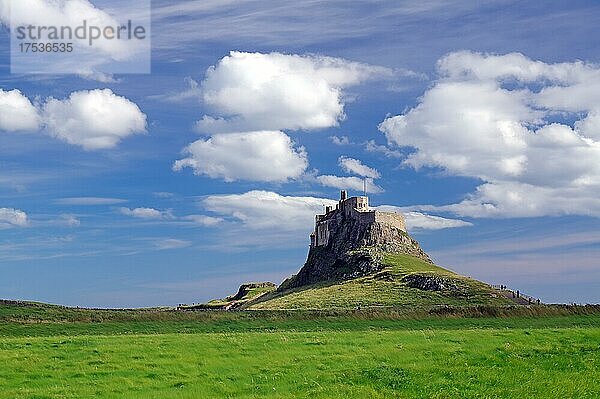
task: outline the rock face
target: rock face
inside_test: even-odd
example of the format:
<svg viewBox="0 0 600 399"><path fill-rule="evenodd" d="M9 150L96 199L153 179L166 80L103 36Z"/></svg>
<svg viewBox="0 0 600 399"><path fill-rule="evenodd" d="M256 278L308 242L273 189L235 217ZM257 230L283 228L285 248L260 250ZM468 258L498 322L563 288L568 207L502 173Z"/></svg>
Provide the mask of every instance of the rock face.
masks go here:
<svg viewBox="0 0 600 399"><path fill-rule="evenodd" d="M334 212L328 219L328 227L329 237L327 245L319 246L311 246L307 261L298 274L289 278L277 290L282 291L323 281L351 279L374 273L382 269L381 262L384 253L398 253L411 255L432 263L428 255L423 251L418 243L404 231L393 224L382 221L366 221L362 218L351 217L343 212Z"/></svg>
<svg viewBox="0 0 600 399"><path fill-rule="evenodd" d="M426 291L459 291L459 288L455 282L451 279L438 276L433 276L414 274L406 276L401 280L406 283L408 287L420 289Z"/></svg>

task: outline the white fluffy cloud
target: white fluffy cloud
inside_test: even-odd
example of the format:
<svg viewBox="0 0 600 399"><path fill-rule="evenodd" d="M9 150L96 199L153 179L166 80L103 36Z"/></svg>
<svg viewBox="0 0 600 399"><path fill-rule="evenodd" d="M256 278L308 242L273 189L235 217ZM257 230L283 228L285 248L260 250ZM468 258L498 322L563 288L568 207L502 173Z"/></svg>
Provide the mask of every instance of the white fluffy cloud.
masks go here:
<svg viewBox="0 0 600 399"><path fill-rule="evenodd" d="M85 150L93 150L111 148L115 146L124 138L137 133L144 133L146 128L146 116L137 105L126 98L116 95L109 89L73 92L68 99L60 100L52 98L48 99L43 108L43 117L48 130L52 135L71 144L82 146Z"/></svg>
<svg viewBox="0 0 600 399"><path fill-rule="evenodd" d="M116 95L109 89L72 92L68 99L60 100L50 97L40 109L36 108L29 99L18 90L6 91L0 89L0 131L11 132L22 131L43 132L74 145L78 145L87 150L105 149L114 147L127 136L146 132L146 116L135 103L124 97Z"/></svg>
<svg viewBox="0 0 600 399"><path fill-rule="evenodd" d="M257 131L250 132L223 134L217 134L207 140L199 140L189 145L185 150L187 158L175 162L173 169L179 171L186 167L191 167L196 175L206 175L212 178L221 178L229 182L239 180L281 182L300 177L308 166L307 156L303 147L296 148L290 137L279 131Z"/></svg>
<svg viewBox="0 0 600 399"><path fill-rule="evenodd" d="M345 172L356 175L369 178L376 179L381 177L380 173L375 169L365 165L359 160L343 156L338 160L340 166Z"/></svg>
<svg viewBox="0 0 600 399"><path fill-rule="evenodd" d="M18 90L5 91L0 88L0 131L10 132L23 131L35 131L39 130L40 118L38 111L33 105L29 99Z"/></svg>
<svg viewBox="0 0 600 399"><path fill-rule="evenodd" d="M450 174L480 179L484 182L464 202L443 207L422 206L418 209L449 211L460 215L480 217L500 217L575 214L600 216L600 99L600 67L580 62L551 64L531 60L521 54L487 55L469 52L459 52L448 55L439 61L438 66L441 77L422 97L418 105L404 114L386 119L379 127L391 144L415 149L403 163L416 169L423 167L440 167ZM577 120L572 124L567 123L571 119Z"/></svg>
<svg viewBox="0 0 600 399"><path fill-rule="evenodd" d="M325 198L309 197L283 196L277 193L265 191L251 191L243 194L223 195L215 195L207 197L200 204L206 209L217 214L234 219L242 223L247 229L289 232L309 232L313 227L315 214L323 213L325 206L335 206L337 201ZM434 230L470 226L470 223L461 220L449 219L417 212L404 212L402 208L391 206L379 206L377 210L392 212L403 212L406 218L409 230Z"/></svg>
<svg viewBox="0 0 600 399"><path fill-rule="evenodd" d="M307 231L311 230L314 223L314 215L323 212L325 205L335 205L338 201L312 197L283 196L274 192L262 191L251 191L243 194L215 195L206 197L202 202L202 206L209 211L238 220L251 229L275 229L283 231L291 231L296 230Z"/></svg>
<svg viewBox="0 0 600 399"><path fill-rule="evenodd" d="M346 136L337 136L333 135L335 136L330 136L330 139L333 144L339 146L344 146L349 145L351 144L350 139Z"/></svg>
<svg viewBox="0 0 600 399"><path fill-rule="evenodd" d="M352 190L363 193L364 187L365 180L361 178L353 176L349 177L342 177L331 175L321 175L316 177L316 179L322 186L337 188L339 189ZM374 183L373 179L367 177L366 182L366 187L367 193L381 193L385 191Z"/></svg>
<svg viewBox="0 0 600 399"><path fill-rule="evenodd" d="M28 215L23 211L11 208L0 208L0 229L10 228L17 227L26 227L29 223Z"/></svg>
<svg viewBox="0 0 600 399"><path fill-rule="evenodd" d="M380 174L376 169L366 166L359 160L343 156L338 159L338 163L341 169L347 173L357 175L362 177L352 176L343 177L332 175L324 175L316 176L316 181L323 186L341 189L358 191L362 193L366 188L366 192L375 194L384 192L384 189L374 183L374 179L379 178Z"/></svg>
<svg viewBox="0 0 600 399"><path fill-rule="evenodd" d="M189 215L181 218L181 219L187 221L193 222L194 224L206 227L210 227L215 226L223 222L224 220L223 218L215 217L204 215Z"/></svg>
<svg viewBox="0 0 600 399"><path fill-rule="evenodd" d="M163 219L172 217L171 213L167 211L161 211L153 208L149 208L143 207L131 209L129 208L123 207L119 209L120 213L124 215L142 219Z"/></svg>
<svg viewBox="0 0 600 399"><path fill-rule="evenodd" d="M205 116L197 125L202 131L215 132L273 129L306 130L336 126L340 120L344 119L344 106L343 89L359 84L366 80L379 76L392 74L388 69L330 57L306 55L289 55L278 53L261 54L257 53L232 52L227 56L221 59L217 65L208 69L206 77L201 86L204 102L213 108L220 117Z"/></svg>

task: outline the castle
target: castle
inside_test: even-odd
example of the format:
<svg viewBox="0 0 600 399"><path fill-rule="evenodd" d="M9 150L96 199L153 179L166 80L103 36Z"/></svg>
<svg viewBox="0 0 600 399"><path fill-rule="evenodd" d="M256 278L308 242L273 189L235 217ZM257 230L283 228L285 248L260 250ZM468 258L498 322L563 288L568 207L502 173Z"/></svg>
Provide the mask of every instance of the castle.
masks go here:
<svg viewBox="0 0 600 399"><path fill-rule="evenodd" d="M347 197L347 191L342 190L339 202L334 209L332 206L326 206L325 214L320 215L316 215L315 228L313 232L310 236L311 244L311 248L327 246L333 233L339 224L340 219L354 221L360 225L367 226L374 223L378 223L399 229L404 232L407 231L404 217L400 213L384 212L369 209L369 200L367 196Z"/></svg>

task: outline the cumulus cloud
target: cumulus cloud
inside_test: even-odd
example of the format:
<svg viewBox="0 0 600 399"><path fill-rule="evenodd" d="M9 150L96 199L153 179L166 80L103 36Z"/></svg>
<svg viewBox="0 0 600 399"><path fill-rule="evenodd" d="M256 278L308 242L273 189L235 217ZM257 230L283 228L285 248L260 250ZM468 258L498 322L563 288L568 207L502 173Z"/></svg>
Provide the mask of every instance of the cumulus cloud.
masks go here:
<svg viewBox="0 0 600 399"><path fill-rule="evenodd" d="M167 211L162 211L152 208L147 208L143 207L130 209L130 208L123 207L119 208L119 212L124 215L142 219L164 219L172 217L171 212Z"/></svg>
<svg viewBox="0 0 600 399"><path fill-rule="evenodd" d="M373 193L375 194L384 192L384 189L375 184L372 178L363 179L355 176L347 177L343 177L331 175L321 175L316 177L317 182L324 186L341 189L352 190L360 192L364 192L365 181L366 179L366 187L367 193Z"/></svg>
<svg viewBox="0 0 600 399"><path fill-rule="evenodd" d="M214 178L221 178L229 182L240 180L275 182L281 182L300 177L308 166L307 155L303 147L295 147L289 136L279 131L257 131L225 134L217 134L207 140L199 140L191 144L184 150L187 158L176 161L173 166L174 170L179 171L187 167L191 167L196 175L204 175Z"/></svg>
<svg viewBox="0 0 600 399"><path fill-rule="evenodd" d="M380 173L376 169L369 167L365 165L359 160L343 156L339 158L338 162L340 166L345 172L356 175L369 178L376 179L381 177Z"/></svg>
<svg viewBox="0 0 600 399"><path fill-rule="evenodd" d="M600 67L582 62L551 64L532 60L520 54L492 55L458 51L443 58L437 63L440 77L421 98L417 106L403 114L386 119L379 127L391 144L412 149L403 164L414 168L439 167L449 174L475 178L484 182L461 203L441 207L421 206L422 210L442 210L465 216L488 217L538 216L572 214L600 216L600 119Z"/></svg>
<svg viewBox="0 0 600 399"><path fill-rule="evenodd" d="M25 131L35 131L39 130L41 120L38 111L27 97L18 90L5 91L0 88L0 131L10 132Z"/></svg>
<svg viewBox="0 0 600 399"><path fill-rule="evenodd" d="M67 99L61 100L50 97L39 109L25 96L19 90L5 91L0 88L0 131L10 132L27 131L46 133L54 137L72 144L81 146L87 150L105 149L114 147L124 138L134 134L145 133L146 129L146 116L135 103L124 97L115 94L109 89L72 92Z"/></svg>
<svg viewBox="0 0 600 399"><path fill-rule="evenodd" d="M85 150L94 150L111 148L115 146L123 139L128 136L146 131L146 116L137 105L126 98L116 95L109 89L99 90L81 91L72 93L68 99L60 100L52 98L48 99L43 108L43 117L48 130L51 135L71 144L82 146Z"/></svg>
<svg viewBox="0 0 600 399"><path fill-rule="evenodd" d="M379 76L393 74L388 69L335 58L312 55L289 55L278 53L263 54L238 52L234 51L220 60L218 64L209 68L201 85L203 99L219 116L206 116L197 124L200 130L210 132L220 132L271 129L308 130L337 126L340 120L344 119L344 102L343 89Z"/></svg>
<svg viewBox="0 0 600 399"><path fill-rule="evenodd" d="M0 208L0 229L3 229L17 227L26 227L29 223L28 215L23 211L11 208Z"/></svg>

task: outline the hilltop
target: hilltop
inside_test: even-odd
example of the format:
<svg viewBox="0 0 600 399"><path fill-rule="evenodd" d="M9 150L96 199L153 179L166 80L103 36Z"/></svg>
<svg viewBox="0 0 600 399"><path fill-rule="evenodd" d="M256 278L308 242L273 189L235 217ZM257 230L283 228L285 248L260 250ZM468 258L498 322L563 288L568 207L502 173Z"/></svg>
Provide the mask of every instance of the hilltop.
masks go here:
<svg viewBox="0 0 600 399"><path fill-rule="evenodd" d="M514 299L505 291L496 290L487 284L458 274L435 265L417 241L408 234L403 214L381 211L370 209L368 196L348 198L343 190L336 208L328 206L323 215L316 215L314 232L310 235L310 248L306 262L297 274L287 279L276 289L270 285L268 290L263 290L252 296L246 295L237 303L234 295L223 300L212 301L199 307L207 309L246 309L255 310L348 309L381 307L405 308L409 310L428 309L441 306L475 306L484 305L499 306L519 304L527 304L527 301Z"/></svg>
<svg viewBox="0 0 600 399"><path fill-rule="evenodd" d="M406 308L408 310L426 309L439 306L515 305L514 301L508 298L499 291L482 282L462 276L410 255L400 254L384 254L380 270L372 274L352 279L324 281L300 287L278 290L246 304L243 309L350 309L380 307Z"/></svg>

